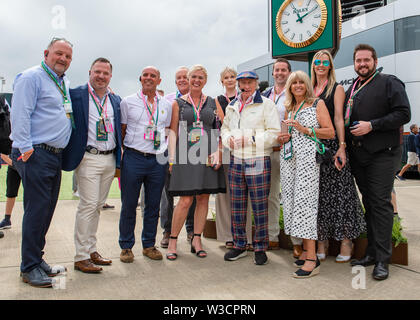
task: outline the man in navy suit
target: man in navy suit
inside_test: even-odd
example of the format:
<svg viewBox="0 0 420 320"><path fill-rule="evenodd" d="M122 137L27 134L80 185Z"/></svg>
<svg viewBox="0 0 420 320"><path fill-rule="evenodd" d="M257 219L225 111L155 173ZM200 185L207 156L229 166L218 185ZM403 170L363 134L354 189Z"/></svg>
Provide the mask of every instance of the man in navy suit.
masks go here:
<svg viewBox="0 0 420 320"><path fill-rule="evenodd" d="M76 212L75 231L75 241L76 251L74 269L87 273L99 273L103 269L97 265L110 265L112 261L101 256L98 252L96 246L96 234L99 222L100 210L104 205L114 177L116 167L119 167L121 152L120 98L109 91L108 86L112 76L112 64L106 58L98 58L93 63L89 72L89 81L86 85L70 90L73 107L75 126L68 144L63 153L63 170L70 171L74 170L78 183L78 190L81 198Z"/></svg>

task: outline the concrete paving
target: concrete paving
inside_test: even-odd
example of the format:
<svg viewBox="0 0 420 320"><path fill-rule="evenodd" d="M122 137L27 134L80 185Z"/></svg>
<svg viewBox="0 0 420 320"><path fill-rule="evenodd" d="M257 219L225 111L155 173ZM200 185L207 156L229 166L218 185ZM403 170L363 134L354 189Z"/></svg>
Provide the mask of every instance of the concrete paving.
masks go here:
<svg viewBox="0 0 420 320"><path fill-rule="evenodd" d="M178 259L174 261L154 261L142 256L141 239L142 220L139 210L136 231L137 242L133 249L135 260L133 264L125 264L119 261L118 228L120 201L116 199L109 199L108 203L117 206L114 210L102 211L98 234L98 250L104 256L113 259L112 266L105 266L102 274L85 274L73 269L74 244L73 237L75 214L78 201L59 201L47 238L44 259L52 265L63 265L68 268L68 272L55 289L38 289L23 283L19 276L22 209L22 203L17 203L12 218L12 229L4 230L5 236L0 242L0 299L83 300L96 299L199 300L203 299L238 300L350 299L355 300L384 299L420 299L420 216L419 207L420 181L408 180L403 182L395 181L398 198L398 207L409 246L409 266L390 265L390 279L380 282L372 279L371 274L373 267L366 268L366 276L362 278L360 273L352 274L352 268L347 264L336 264L332 256L322 263L320 275L304 280L291 278L292 273L296 270L290 250L268 251L269 264L257 267L253 262L253 253L235 262L225 262L222 257L226 251L222 243L204 237L203 244L209 255L206 259L201 259L190 253L184 228L178 240ZM161 230L159 226L157 244L161 239ZM161 249L162 253L166 254L166 249ZM3 211L4 202L0 207ZM212 199L211 206L215 205Z"/></svg>

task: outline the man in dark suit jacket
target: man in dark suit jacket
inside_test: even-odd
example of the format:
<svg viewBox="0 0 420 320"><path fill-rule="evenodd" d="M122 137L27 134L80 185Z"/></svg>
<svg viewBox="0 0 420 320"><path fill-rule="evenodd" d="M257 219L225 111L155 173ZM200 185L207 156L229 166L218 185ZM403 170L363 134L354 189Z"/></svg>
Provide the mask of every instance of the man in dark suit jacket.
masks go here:
<svg viewBox="0 0 420 320"><path fill-rule="evenodd" d="M389 276L388 266L392 252L393 208L391 202L391 192L393 187L395 174L401 159L400 127L409 122L411 117L409 101L405 90L404 83L394 76L382 74L377 69L377 58L375 49L368 45L360 44L354 50L354 69L359 76L346 93L346 139L349 152L350 165L361 193L364 206L368 232L368 245L365 256L360 260L352 261L352 265L359 265L366 266L374 264L373 278L377 280L384 280Z"/></svg>
<svg viewBox="0 0 420 320"><path fill-rule="evenodd" d="M96 246L96 234L99 222L100 210L104 205L115 174L115 169L119 167L121 156L121 141L120 98L109 91L108 86L112 76L112 65L106 58L98 58L93 63L89 72L89 84L70 90L73 107L75 126L68 144L63 153L63 170L70 171L74 170L78 183L78 189L80 196L80 200L76 214L75 231L75 241L76 251L74 269L89 273L99 273L103 269L97 265L109 265L113 261L103 258L98 252Z"/></svg>

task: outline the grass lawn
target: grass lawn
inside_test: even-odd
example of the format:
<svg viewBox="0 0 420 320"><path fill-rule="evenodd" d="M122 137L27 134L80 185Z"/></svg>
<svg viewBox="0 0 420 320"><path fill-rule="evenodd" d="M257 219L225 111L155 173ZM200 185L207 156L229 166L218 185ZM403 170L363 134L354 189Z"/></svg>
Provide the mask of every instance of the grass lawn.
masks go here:
<svg viewBox="0 0 420 320"><path fill-rule="evenodd" d="M72 192L72 182L73 172L68 172L62 171L62 179L59 200L76 200L79 198L73 197ZM2 165L0 172L0 202L6 202L6 185L7 165ZM113 199L120 199L120 191L118 185L118 181L115 177L109 192L108 198ZM23 188L20 187L18 196L17 201L23 201Z"/></svg>

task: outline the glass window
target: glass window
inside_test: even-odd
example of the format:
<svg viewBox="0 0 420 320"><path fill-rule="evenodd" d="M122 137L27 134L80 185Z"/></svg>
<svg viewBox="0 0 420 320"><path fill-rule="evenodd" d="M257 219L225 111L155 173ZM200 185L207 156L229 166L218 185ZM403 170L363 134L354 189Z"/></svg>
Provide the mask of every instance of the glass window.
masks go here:
<svg viewBox="0 0 420 320"><path fill-rule="evenodd" d="M264 67L259 68L255 70L259 78L258 82L259 81L267 81L269 80L268 71L268 66L264 66Z"/></svg>
<svg viewBox="0 0 420 320"><path fill-rule="evenodd" d="M409 17L398 20L395 21L395 39L396 51L397 53L407 51L416 50L420 50L420 16L415 16L413 17Z"/></svg>
<svg viewBox="0 0 420 320"><path fill-rule="evenodd" d="M379 57L390 55L395 53L395 40L394 22L389 22L389 23L364 31L342 39L339 51L334 60L335 67L340 68L348 66L353 64L353 53L356 46L361 43L365 43L374 47Z"/></svg>

